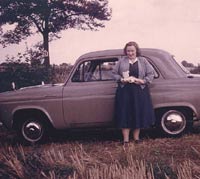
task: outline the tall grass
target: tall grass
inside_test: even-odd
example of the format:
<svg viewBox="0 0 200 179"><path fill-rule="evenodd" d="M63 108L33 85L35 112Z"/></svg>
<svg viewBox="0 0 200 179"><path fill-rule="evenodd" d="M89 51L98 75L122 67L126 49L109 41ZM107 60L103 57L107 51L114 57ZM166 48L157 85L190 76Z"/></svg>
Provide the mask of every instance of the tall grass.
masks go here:
<svg viewBox="0 0 200 179"><path fill-rule="evenodd" d="M68 134L63 134L62 141L59 134L59 140L51 139L45 143L33 146L25 146L17 143L15 135L4 132L3 130L0 134L0 178L5 179L73 179L200 179L200 135L196 134L196 135L189 134L175 139L171 138L147 138L140 144L130 143L128 147L123 147L118 140L117 134L112 132L110 136L106 133L103 137L102 133L88 133L88 137L82 132L75 135L73 132L73 137L63 137Z"/></svg>
<svg viewBox="0 0 200 179"><path fill-rule="evenodd" d="M42 179L60 179L64 178L71 179L139 179L171 179L175 178L180 179L187 179L200 178L199 171L199 166L190 160L186 160L174 166L174 162L173 157L170 164L154 161L150 162L148 158L144 159L137 159L135 156L137 146L131 145L127 148L114 144L118 157L113 152L107 153L105 147L104 150L102 144L98 144L100 146L94 148L90 148L91 146L74 143L72 144L54 144L42 147L37 145L32 151L32 147L26 147L19 145L14 147L8 146L2 149L2 158L0 162L1 167L0 172L0 177L10 179L16 178L25 179L29 178ZM93 152L99 147L102 151ZM108 160L102 158L102 156L107 156ZM97 145L97 143L93 144Z"/></svg>

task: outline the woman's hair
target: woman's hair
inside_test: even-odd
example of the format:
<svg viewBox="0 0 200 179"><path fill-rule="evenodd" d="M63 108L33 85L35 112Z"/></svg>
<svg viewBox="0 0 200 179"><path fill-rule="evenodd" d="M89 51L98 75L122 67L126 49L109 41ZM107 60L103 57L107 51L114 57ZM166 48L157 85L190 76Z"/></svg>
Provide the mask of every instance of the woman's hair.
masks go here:
<svg viewBox="0 0 200 179"><path fill-rule="evenodd" d="M126 51L128 46L134 46L136 49L136 54L137 58L138 56L142 56L141 55L140 49L137 43L133 41L126 43L125 47L124 48L124 54L127 55Z"/></svg>

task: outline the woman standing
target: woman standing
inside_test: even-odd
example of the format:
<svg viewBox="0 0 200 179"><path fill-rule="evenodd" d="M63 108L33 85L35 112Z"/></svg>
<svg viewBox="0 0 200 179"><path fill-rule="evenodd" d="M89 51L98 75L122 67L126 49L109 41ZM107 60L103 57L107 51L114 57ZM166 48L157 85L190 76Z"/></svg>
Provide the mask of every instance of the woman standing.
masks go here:
<svg viewBox="0 0 200 179"><path fill-rule="evenodd" d="M116 93L116 114L117 126L122 130L123 140L123 144L128 143L129 141L129 134L131 129L133 129L133 138L136 143L141 142L139 137L141 128L146 128L152 125L155 121L154 112L150 95L149 91L148 84L151 83L154 77L154 69L150 64L145 58L141 56L139 47L136 42L128 42L124 48L124 52L126 56L119 60L115 67L114 66L113 73L115 78L119 84Z"/></svg>

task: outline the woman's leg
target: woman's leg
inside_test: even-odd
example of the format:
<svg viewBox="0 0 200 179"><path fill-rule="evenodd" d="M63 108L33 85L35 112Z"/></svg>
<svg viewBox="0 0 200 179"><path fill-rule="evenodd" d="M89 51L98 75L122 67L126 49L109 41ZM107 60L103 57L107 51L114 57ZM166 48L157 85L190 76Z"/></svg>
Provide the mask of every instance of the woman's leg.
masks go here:
<svg viewBox="0 0 200 179"><path fill-rule="evenodd" d="M125 142L129 142L129 137L130 129L128 128L122 128L123 141Z"/></svg>
<svg viewBox="0 0 200 179"><path fill-rule="evenodd" d="M135 140L139 140L140 131L139 127L138 129L134 129L133 132L133 139Z"/></svg>

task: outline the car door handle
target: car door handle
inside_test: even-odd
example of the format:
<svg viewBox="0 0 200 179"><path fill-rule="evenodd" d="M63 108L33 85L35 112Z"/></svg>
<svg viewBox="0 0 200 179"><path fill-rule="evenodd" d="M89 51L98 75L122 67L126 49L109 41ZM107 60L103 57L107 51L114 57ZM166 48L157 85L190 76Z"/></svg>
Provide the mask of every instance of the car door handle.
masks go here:
<svg viewBox="0 0 200 179"><path fill-rule="evenodd" d="M53 95L45 95L44 98L59 98L59 96Z"/></svg>

